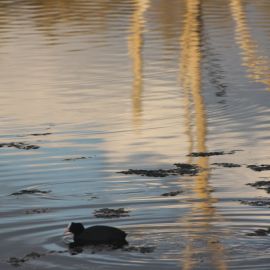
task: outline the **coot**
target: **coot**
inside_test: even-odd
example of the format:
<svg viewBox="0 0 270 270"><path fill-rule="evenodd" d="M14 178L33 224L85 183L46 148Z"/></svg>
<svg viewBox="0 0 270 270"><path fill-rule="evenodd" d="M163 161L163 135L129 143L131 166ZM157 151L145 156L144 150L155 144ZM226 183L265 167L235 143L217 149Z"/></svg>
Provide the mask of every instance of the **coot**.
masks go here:
<svg viewBox="0 0 270 270"><path fill-rule="evenodd" d="M128 243L125 238L126 238L127 234L123 231L117 228L106 226L99 225L90 227L85 229L82 223L76 223L72 222L68 227L66 231L72 233L74 242L73 245L79 246L86 245L94 245L107 244L112 245L116 247L121 247L127 244L129 244Z"/></svg>

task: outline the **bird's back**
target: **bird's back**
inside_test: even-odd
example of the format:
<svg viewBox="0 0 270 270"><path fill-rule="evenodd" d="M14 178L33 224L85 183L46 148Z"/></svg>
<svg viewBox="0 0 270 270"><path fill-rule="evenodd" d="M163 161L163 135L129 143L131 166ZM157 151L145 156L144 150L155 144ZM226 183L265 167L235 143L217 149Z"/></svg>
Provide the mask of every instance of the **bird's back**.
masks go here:
<svg viewBox="0 0 270 270"><path fill-rule="evenodd" d="M123 245L127 244L126 237L127 234L123 231L117 228L106 226L97 225L97 226L90 227L84 230L81 234L77 235L74 237L74 241L80 244L111 244L119 246L123 246Z"/></svg>

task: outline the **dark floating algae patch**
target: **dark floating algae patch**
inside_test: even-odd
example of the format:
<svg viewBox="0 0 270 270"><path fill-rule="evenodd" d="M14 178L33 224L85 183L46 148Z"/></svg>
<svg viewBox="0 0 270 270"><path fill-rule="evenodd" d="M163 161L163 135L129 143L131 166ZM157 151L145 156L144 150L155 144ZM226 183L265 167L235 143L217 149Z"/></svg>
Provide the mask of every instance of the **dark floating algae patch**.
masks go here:
<svg viewBox="0 0 270 270"><path fill-rule="evenodd" d="M35 259L40 257L45 254L41 254L36 252L32 252L28 254L21 258L14 257L10 257L7 261L7 263L8 263L14 266L19 267L17 266L22 266L22 264L30 260Z"/></svg>
<svg viewBox="0 0 270 270"><path fill-rule="evenodd" d="M35 137L40 136L45 136L52 135L52 133L50 132L46 132L42 133L32 133L20 135L15 136L18 137L22 137L33 136L37 136Z"/></svg>
<svg viewBox="0 0 270 270"><path fill-rule="evenodd" d="M51 210L48 208L38 208L34 209L29 209L24 211L25 214L40 214L47 213Z"/></svg>
<svg viewBox="0 0 270 270"><path fill-rule="evenodd" d="M39 149L41 147L37 145L33 145L22 142L12 142L10 143L2 143L0 144L0 148L6 147L10 148L14 147L13 148L25 150Z"/></svg>
<svg viewBox="0 0 270 270"><path fill-rule="evenodd" d="M132 174L144 176L153 177L165 177L172 174L172 171L170 170L165 170L161 169L153 170L135 169L130 169L127 171L121 171L118 173L127 174Z"/></svg>
<svg viewBox="0 0 270 270"><path fill-rule="evenodd" d="M131 211L126 210L123 208L114 209L106 208L101 208L103 209L95 210L94 212L94 216L97 218L114 218L125 217L129 216L129 212Z"/></svg>
<svg viewBox="0 0 270 270"><path fill-rule="evenodd" d="M259 181L252 183L248 183L247 185L254 187L270 187L270 181L261 180L263 181Z"/></svg>
<svg viewBox="0 0 270 270"><path fill-rule="evenodd" d="M262 189L266 191L268 193L270 193L270 181L266 181L264 180L262 181L258 181L254 183L248 183L247 185L254 187L258 189Z"/></svg>
<svg viewBox="0 0 270 270"><path fill-rule="evenodd" d="M239 151L243 151L241 150L233 150L228 152L224 151L220 151L206 152L193 152L186 156L197 157L206 157L213 156L224 155L235 154L235 152Z"/></svg>
<svg viewBox="0 0 270 270"><path fill-rule="evenodd" d="M182 174L195 175L199 173L200 169L198 165L183 163L177 163L173 164L177 167L177 172L180 174Z"/></svg>
<svg viewBox="0 0 270 270"><path fill-rule="evenodd" d="M45 132L47 133L36 133L28 134L31 136L47 136L53 134L49 132Z"/></svg>
<svg viewBox="0 0 270 270"><path fill-rule="evenodd" d="M37 189L25 189L9 194L12 195L17 195L15 196L19 195L34 194L47 194L51 192L52 191L44 191Z"/></svg>
<svg viewBox="0 0 270 270"><path fill-rule="evenodd" d="M170 196L176 196L183 193L183 191L181 190L176 190L178 191L173 191L166 193L161 194L161 196L169 197Z"/></svg>
<svg viewBox="0 0 270 270"><path fill-rule="evenodd" d="M248 165L247 167L255 171L261 171L270 170L270 165L268 164L264 164L260 165Z"/></svg>
<svg viewBox="0 0 270 270"><path fill-rule="evenodd" d="M240 200L241 203L247 205L253 206L264 207L270 207L270 199L268 198L259 198L261 199L253 200Z"/></svg>
<svg viewBox="0 0 270 270"><path fill-rule="evenodd" d="M58 251L52 250L52 251L45 253L32 252L20 258L16 257L10 257L6 262L10 264L15 267L19 267L23 265L25 263L31 260L37 259L43 256L55 254L60 254L69 252L66 250Z"/></svg>
<svg viewBox="0 0 270 270"><path fill-rule="evenodd" d="M154 170L138 169L130 169L126 171L121 171L117 173L128 174L126 175L132 174L150 177L164 177L174 175L189 175L193 176L199 173L200 172L200 168L196 165L193 164L178 163L174 164L176 167L177 168L169 169L158 169Z"/></svg>
<svg viewBox="0 0 270 270"><path fill-rule="evenodd" d="M64 161L71 161L80 160L89 159L93 157L83 157L85 156L81 157L69 158L64 159Z"/></svg>
<svg viewBox="0 0 270 270"><path fill-rule="evenodd" d="M213 163L212 165L223 167L228 168L232 168L241 167L241 165L240 164L230 163Z"/></svg>

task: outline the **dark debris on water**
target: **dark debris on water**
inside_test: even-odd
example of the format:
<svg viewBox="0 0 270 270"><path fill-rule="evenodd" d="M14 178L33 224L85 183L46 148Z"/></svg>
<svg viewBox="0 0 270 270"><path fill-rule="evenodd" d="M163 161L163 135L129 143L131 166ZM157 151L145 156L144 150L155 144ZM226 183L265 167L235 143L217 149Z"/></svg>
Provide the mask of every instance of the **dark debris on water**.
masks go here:
<svg viewBox="0 0 270 270"><path fill-rule="evenodd" d="M31 252L20 258L18 257L10 257L6 262L12 265L13 266L17 267L21 266L25 263L31 260L37 259L43 256L57 254L67 253L69 251L67 250L62 250L58 251L54 250L52 250L46 253Z"/></svg>
<svg viewBox="0 0 270 270"><path fill-rule="evenodd" d="M177 191L173 191L166 193L161 194L161 196L169 197L170 196L176 196L183 193L183 191L181 190L175 190Z"/></svg>
<svg viewBox="0 0 270 270"><path fill-rule="evenodd" d="M263 164L259 165L248 165L247 167L255 171L261 171L270 170L270 165L268 164Z"/></svg>
<svg viewBox="0 0 270 270"><path fill-rule="evenodd" d="M47 136L53 134L49 132L45 132L47 133L36 133L28 134L31 136Z"/></svg>
<svg viewBox="0 0 270 270"><path fill-rule="evenodd" d="M258 189L262 189L264 190L268 193L270 193L270 181L261 180L263 181L258 181L254 183L248 183L247 185L254 187Z"/></svg>
<svg viewBox="0 0 270 270"><path fill-rule="evenodd" d="M52 133L50 132L45 132L43 133L32 133L21 135L17 135L17 137L21 137L34 136L36 137L41 136L45 136L52 135Z"/></svg>
<svg viewBox="0 0 270 270"><path fill-rule="evenodd" d="M124 208L113 209L107 208L101 208L103 209L95 210L94 212L94 216L97 218L114 218L125 217L129 216L129 210L125 210Z"/></svg>
<svg viewBox="0 0 270 270"><path fill-rule="evenodd" d="M176 163L174 164L177 168L178 175L179 174L195 175L198 174L200 171L200 169L198 165L185 163Z"/></svg>
<svg viewBox="0 0 270 270"><path fill-rule="evenodd" d="M24 263L30 260L39 258L40 257L45 254L41 254L36 252L32 252L28 254L21 258L14 257L10 257L7 261L7 263L11 264L12 265L17 267L20 266Z"/></svg>
<svg viewBox="0 0 270 270"><path fill-rule="evenodd" d="M40 214L47 213L51 210L48 208L37 208L33 209L29 209L24 211L25 214Z"/></svg>
<svg viewBox="0 0 270 270"><path fill-rule="evenodd" d="M19 195L32 194L47 194L51 192L52 191L45 191L37 189L25 189L9 194L12 195L17 195L15 196Z"/></svg>
<svg viewBox="0 0 270 270"><path fill-rule="evenodd" d="M68 158L64 159L64 161L69 161L82 160L89 159L93 157L87 157L81 156L83 157Z"/></svg>
<svg viewBox="0 0 270 270"><path fill-rule="evenodd" d="M235 152L240 151L242 150L233 150L228 152L224 151L220 151L204 152L193 152L186 156L197 157L206 157L213 156L224 155L235 154Z"/></svg>
<svg viewBox="0 0 270 270"><path fill-rule="evenodd" d="M241 165L240 164L230 163L213 163L212 165L223 167L228 168L232 168L241 167Z"/></svg>
<svg viewBox="0 0 270 270"><path fill-rule="evenodd" d="M169 169L158 169L154 170L138 169L130 169L126 171L121 171L117 173L128 174L126 175L132 174L150 177L163 177L175 175L189 175L193 176L198 174L200 172L200 168L196 165L193 164L178 163L174 164L177 168Z"/></svg>
<svg viewBox="0 0 270 270"><path fill-rule="evenodd" d="M241 203L247 205L253 206L264 207L270 207L270 199L268 198L259 198L261 199L253 200L240 200Z"/></svg>
<svg viewBox="0 0 270 270"><path fill-rule="evenodd" d="M0 144L0 148L6 147L10 148L12 147L17 149L26 150L38 149L41 147L37 145L33 145L22 142L12 142L10 143L2 143Z"/></svg>

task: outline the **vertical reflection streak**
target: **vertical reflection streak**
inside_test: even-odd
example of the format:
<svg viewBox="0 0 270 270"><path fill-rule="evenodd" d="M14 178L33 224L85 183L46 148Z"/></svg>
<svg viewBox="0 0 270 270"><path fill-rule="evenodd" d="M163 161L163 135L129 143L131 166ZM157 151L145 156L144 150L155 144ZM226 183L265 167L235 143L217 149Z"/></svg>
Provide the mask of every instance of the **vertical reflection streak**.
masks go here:
<svg viewBox="0 0 270 270"><path fill-rule="evenodd" d="M202 28L201 11L201 0L186 0L186 5L187 9L184 24L184 30L180 39L181 51L180 74L180 78L185 96L186 104L186 108L193 111L186 112L187 123L187 133L190 137L190 149L195 148L195 140L197 152L207 152L206 142L207 128L206 115L203 97L201 91L202 87L201 76L201 54L200 52ZM193 268L195 264L193 257L202 250L196 249L194 244L201 241L206 245L204 252L209 254L211 261L215 265L216 269L223 270L227 269L224 259L224 249L219 242L218 237L211 235L211 231L213 231L213 225L210 223L217 217L213 204L214 200L211 195L209 185L209 157L199 157L196 162L203 170L195 179L194 187L193 191L196 197L195 201L192 205L191 213L183 219L188 228L192 229L189 242L184 252L184 257L183 270L189 270ZM194 222L199 216L202 221Z"/></svg>
<svg viewBox="0 0 270 270"><path fill-rule="evenodd" d="M135 7L132 19L131 33L129 37L129 53L132 60L133 66L133 89L132 93L133 109L133 123L137 130L140 127L141 123L142 103L141 98L142 100L143 80L143 73L142 69L143 65L142 53L143 39L144 24L145 24L144 14L147 9L149 5L149 0L134 0Z"/></svg>
<svg viewBox="0 0 270 270"><path fill-rule="evenodd" d="M270 72L270 68L269 61L265 57L258 55L257 47L259 46L256 43L252 38L249 27L247 23L246 15L243 6L243 0L231 0L230 5L233 18L236 24L235 37L237 43L242 51L242 56L243 66L246 66L249 74L248 76L255 81L265 84L267 86L267 90L270 90L270 78L269 80Z"/></svg>

